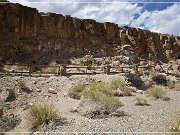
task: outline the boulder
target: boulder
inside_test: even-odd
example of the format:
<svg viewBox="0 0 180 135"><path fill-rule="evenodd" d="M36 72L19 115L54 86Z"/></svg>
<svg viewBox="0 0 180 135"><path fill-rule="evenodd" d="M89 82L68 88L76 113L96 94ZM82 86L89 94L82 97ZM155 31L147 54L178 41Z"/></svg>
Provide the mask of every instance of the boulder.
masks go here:
<svg viewBox="0 0 180 135"><path fill-rule="evenodd" d="M6 90L8 93L8 95L6 99L5 98L5 102L11 102L15 100L16 98L15 90L13 89L8 89Z"/></svg>
<svg viewBox="0 0 180 135"><path fill-rule="evenodd" d="M52 94L57 94L57 91L55 89L51 88L49 88L48 92Z"/></svg>

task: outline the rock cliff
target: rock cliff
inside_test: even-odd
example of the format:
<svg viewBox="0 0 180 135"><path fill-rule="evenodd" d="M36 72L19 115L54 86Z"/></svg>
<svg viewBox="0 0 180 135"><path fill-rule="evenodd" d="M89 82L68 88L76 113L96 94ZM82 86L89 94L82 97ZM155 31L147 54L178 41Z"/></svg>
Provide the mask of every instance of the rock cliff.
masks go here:
<svg viewBox="0 0 180 135"><path fill-rule="evenodd" d="M113 56L120 55L120 50L122 46L127 44L132 46L133 50L138 57L139 58L147 59L159 60L163 62L168 62L169 60L176 59L180 57L180 37L169 35L162 34L136 28L124 27L117 27L119 25L108 22L104 23L100 23L90 19L83 19L73 18L70 16L64 16L60 14L50 13L41 13L36 9L23 6L19 4L7 3L0 3L0 63L42 63L46 64L53 61L57 61L61 63L66 62L73 57L82 57L90 51L94 57Z"/></svg>

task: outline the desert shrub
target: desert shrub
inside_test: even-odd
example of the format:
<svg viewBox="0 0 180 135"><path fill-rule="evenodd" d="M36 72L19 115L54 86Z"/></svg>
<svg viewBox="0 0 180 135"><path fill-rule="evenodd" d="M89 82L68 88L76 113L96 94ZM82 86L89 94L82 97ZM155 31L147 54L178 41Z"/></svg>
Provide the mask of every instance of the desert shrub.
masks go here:
<svg viewBox="0 0 180 135"><path fill-rule="evenodd" d="M79 84L75 85L74 86L70 88L69 92L69 96L74 99L80 99L81 97L81 92L85 89L86 85L82 83L77 83Z"/></svg>
<svg viewBox="0 0 180 135"><path fill-rule="evenodd" d="M147 94L147 95L151 97L155 97L156 99L160 99L164 100L168 99L166 92L166 91L161 88L162 87L157 86L153 86L149 88L148 87Z"/></svg>
<svg viewBox="0 0 180 135"><path fill-rule="evenodd" d="M17 83L19 84L18 85L20 92L25 92L30 93L31 91L29 87L27 86L25 82L21 81Z"/></svg>
<svg viewBox="0 0 180 135"><path fill-rule="evenodd" d="M57 117L57 113L53 105L52 104L42 103L38 103L33 105L32 105L28 111L27 115L27 119L28 123L32 125L34 127L39 126L43 124L47 124L47 125Z"/></svg>
<svg viewBox="0 0 180 135"><path fill-rule="evenodd" d="M123 93L124 96L131 96L133 91L135 90L133 89L132 88L128 86L127 82L121 79L114 79L116 80L112 80L110 84L110 87L114 90L120 89Z"/></svg>
<svg viewBox="0 0 180 135"><path fill-rule="evenodd" d="M170 134L175 135L180 135L180 111L179 111L175 119L172 120L168 126L168 130L166 131L171 132L173 132Z"/></svg>
<svg viewBox="0 0 180 135"><path fill-rule="evenodd" d="M108 114L115 111L122 105L118 98L114 96L113 91L105 82L98 82L92 81L86 88L82 93L83 96L85 100L90 101L93 103L93 102L97 105L102 109L100 109L103 114ZM92 113L94 112L93 110ZM98 108L97 110L99 110Z"/></svg>
<svg viewBox="0 0 180 135"><path fill-rule="evenodd" d="M93 99L94 98L95 100L96 96L94 93L97 92L99 92L103 94L109 95L113 95L113 91L109 85L108 84L104 82L99 82L94 81L90 82L90 83L83 92L84 93L82 93L85 98L88 98Z"/></svg>
<svg viewBox="0 0 180 135"><path fill-rule="evenodd" d="M178 82L175 82L173 90L178 91L180 91L180 81L176 81Z"/></svg>
<svg viewBox="0 0 180 135"><path fill-rule="evenodd" d="M111 88L115 90L116 89L124 87L128 86L127 85L126 81L125 81L122 79L115 79L111 81Z"/></svg>
<svg viewBox="0 0 180 135"><path fill-rule="evenodd" d="M167 86L171 89L175 88L174 87L174 82L172 80L168 79L167 80Z"/></svg>
<svg viewBox="0 0 180 135"><path fill-rule="evenodd" d="M166 86L167 84L167 79L165 75L159 74L155 74L152 78L153 81L158 85L162 85Z"/></svg>
<svg viewBox="0 0 180 135"><path fill-rule="evenodd" d="M135 105L140 106L149 105L146 99L141 97L137 97L135 100Z"/></svg>

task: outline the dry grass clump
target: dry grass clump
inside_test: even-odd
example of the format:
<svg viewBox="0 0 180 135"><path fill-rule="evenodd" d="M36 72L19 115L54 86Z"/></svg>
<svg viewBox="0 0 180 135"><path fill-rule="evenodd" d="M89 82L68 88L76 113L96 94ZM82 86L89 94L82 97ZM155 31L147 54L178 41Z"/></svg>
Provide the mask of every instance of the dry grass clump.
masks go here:
<svg viewBox="0 0 180 135"><path fill-rule="evenodd" d="M124 96L132 96L132 92L135 91L130 87L128 86L127 82L121 79L116 79L111 81L110 86L113 90L117 90L118 89L122 91Z"/></svg>
<svg viewBox="0 0 180 135"><path fill-rule="evenodd" d="M180 111L179 111L175 119L173 119L173 120L168 126L168 132L173 132L170 134L175 135L180 135Z"/></svg>
<svg viewBox="0 0 180 135"><path fill-rule="evenodd" d="M30 93L31 91L29 87L27 86L25 82L21 81L17 83L19 84L18 85L20 92L25 92Z"/></svg>
<svg viewBox="0 0 180 135"><path fill-rule="evenodd" d="M108 84L104 82L99 82L94 81L90 82L90 83L85 89L82 93L82 95L86 98L94 99L98 96L93 93L97 92L108 95L112 96L113 94L113 90L109 86Z"/></svg>
<svg viewBox="0 0 180 135"><path fill-rule="evenodd" d="M157 99L168 100L169 98L168 99L166 91L161 88L162 87L157 86L153 86L149 88L148 87L147 94L149 97L153 97Z"/></svg>
<svg viewBox="0 0 180 135"><path fill-rule="evenodd" d="M167 84L168 88L173 89L175 84L173 83L175 82L170 79L167 79Z"/></svg>
<svg viewBox="0 0 180 135"><path fill-rule="evenodd" d="M180 91L180 81L176 81L178 82L175 82L173 90L176 91Z"/></svg>
<svg viewBox="0 0 180 135"><path fill-rule="evenodd" d="M74 99L78 99L78 101L81 97L81 92L85 89L86 85L82 83L78 83L78 84L70 88L69 92L69 96Z"/></svg>
<svg viewBox="0 0 180 135"><path fill-rule="evenodd" d="M27 116L27 122L33 126L34 127L35 127L39 126L43 124L47 124L47 125L57 117L57 113L53 105L52 104L42 103L38 103L33 105L32 105L28 111Z"/></svg>
<svg viewBox="0 0 180 135"><path fill-rule="evenodd" d="M91 106L97 106L93 109L90 110L92 111L88 111L88 115L91 114L94 116L94 115L101 114L109 114L117 110L122 104L117 97L114 96L113 91L105 82L98 82L92 81L85 89L82 93L82 95L87 102L91 102ZM84 102L84 103L88 104L85 102ZM83 106L85 105L80 105Z"/></svg>
<svg viewBox="0 0 180 135"><path fill-rule="evenodd" d="M136 106L140 106L149 105L146 99L141 97L137 97L135 100L135 104Z"/></svg>

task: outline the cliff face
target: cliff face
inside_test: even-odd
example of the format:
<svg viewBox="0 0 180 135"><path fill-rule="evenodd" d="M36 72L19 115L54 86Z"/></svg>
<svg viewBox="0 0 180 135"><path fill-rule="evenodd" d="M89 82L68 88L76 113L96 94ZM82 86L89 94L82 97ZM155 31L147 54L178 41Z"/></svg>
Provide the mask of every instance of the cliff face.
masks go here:
<svg viewBox="0 0 180 135"><path fill-rule="evenodd" d="M59 14L47 13L39 13L36 9L23 6L19 4L14 4L10 3L2 4L1 2L0 7L0 62L2 63L9 62L13 63L17 62L22 63L48 63L56 60L62 62L70 58L75 57L81 57L85 55L89 50L95 57L110 56L114 56L119 55L121 46L127 44L131 45L135 53L139 58L151 59L158 59L164 62L180 57L180 37L170 36L139 29L126 27L120 27L116 24L110 23L99 23L94 20L73 18L69 16L64 16Z"/></svg>

